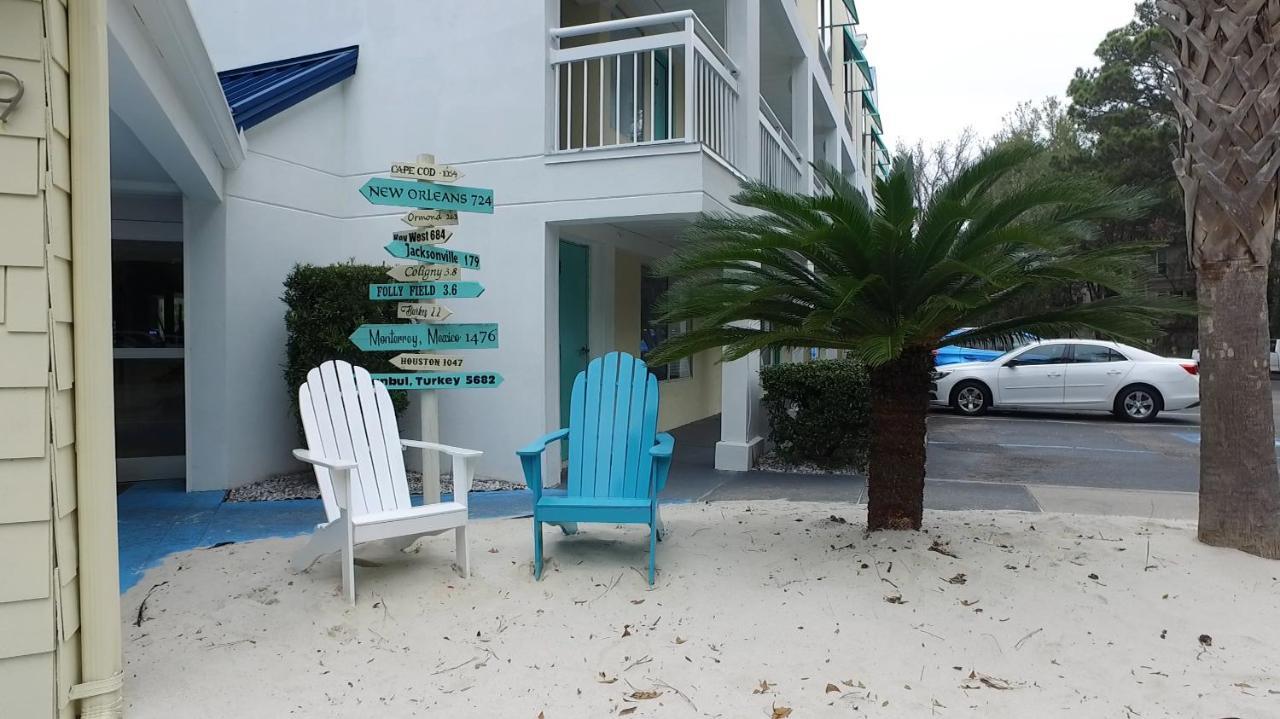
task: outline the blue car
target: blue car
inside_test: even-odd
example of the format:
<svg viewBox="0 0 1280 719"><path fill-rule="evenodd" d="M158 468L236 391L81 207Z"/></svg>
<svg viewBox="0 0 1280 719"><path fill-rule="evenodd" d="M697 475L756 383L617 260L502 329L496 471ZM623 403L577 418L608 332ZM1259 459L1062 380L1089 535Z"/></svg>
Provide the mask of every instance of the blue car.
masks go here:
<svg viewBox="0 0 1280 719"><path fill-rule="evenodd" d="M1017 347L1040 339L1030 334L1018 338L1014 343L985 340L967 341L963 344L950 344L944 345L933 351L935 366L939 366L962 363L991 361ZM969 331L974 328L959 328L947 334L944 339Z"/></svg>

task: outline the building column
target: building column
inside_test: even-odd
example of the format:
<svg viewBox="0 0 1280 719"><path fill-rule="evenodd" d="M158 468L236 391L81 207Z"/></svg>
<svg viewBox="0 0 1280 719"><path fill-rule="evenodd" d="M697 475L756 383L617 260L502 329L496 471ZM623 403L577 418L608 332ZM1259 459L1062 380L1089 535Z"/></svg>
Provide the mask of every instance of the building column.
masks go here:
<svg viewBox="0 0 1280 719"><path fill-rule="evenodd" d="M802 183L801 187L804 194L809 194L813 185L814 170L813 165L814 160L827 161L822 157L817 157L815 150L813 79L814 68L810 63L810 56L806 54L794 63L791 78L791 84L793 140L802 153L801 166Z"/></svg>
<svg viewBox="0 0 1280 719"><path fill-rule="evenodd" d="M737 109L739 120L738 169L748 178L760 177L760 52L761 10L759 0L727 0L727 50L739 68ZM760 359L758 351L742 359L722 364L721 423L721 440L716 444L715 465L717 469L743 471L750 469L763 444L758 427L761 423L759 375Z"/></svg>

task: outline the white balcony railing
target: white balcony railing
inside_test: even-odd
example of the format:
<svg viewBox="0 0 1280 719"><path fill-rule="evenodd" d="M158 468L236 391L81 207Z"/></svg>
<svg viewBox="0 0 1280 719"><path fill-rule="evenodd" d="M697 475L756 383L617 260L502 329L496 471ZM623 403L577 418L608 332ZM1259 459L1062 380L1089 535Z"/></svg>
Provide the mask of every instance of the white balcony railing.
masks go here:
<svg viewBox="0 0 1280 719"><path fill-rule="evenodd" d="M760 141L760 179L776 189L786 192L799 194L809 190L803 186L803 156L786 130L766 101L762 96L760 100L759 121L761 126Z"/></svg>
<svg viewBox="0 0 1280 719"><path fill-rule="evenodd" d="M725 51L692 11L687 10L552 29L551 65L554 77L554 152L565 153L680 142L699 142L731 165L735 164L737 69ZM660 30L664 27L676 29L617 40L590 41L616 32ZM583 38L587 42L571 47L561 47L570 38Z"/></svg>

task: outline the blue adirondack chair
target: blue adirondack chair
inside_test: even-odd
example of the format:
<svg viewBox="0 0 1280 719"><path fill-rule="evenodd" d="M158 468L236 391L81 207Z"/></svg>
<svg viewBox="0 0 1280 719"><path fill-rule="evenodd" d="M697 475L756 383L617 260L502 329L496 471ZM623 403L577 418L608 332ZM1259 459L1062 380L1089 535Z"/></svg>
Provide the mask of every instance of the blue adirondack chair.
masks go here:
<svg viewBox="0 0 1280 719"><path fill-rule="evenodd" d="M650 528L650 558L648 582L654 584L656 545L662 534L657 497L667 478L675 440L669 434L656 432L659 398L657 381L643 361L625 353L613 352L591 361L587 369L576 377L572 391L569 427L552 432L518 451L527 484L535 496L533 514L535 576L540 580L543 564L542 523L558 524L565 534L574 534L578 522L649 524ZM568 439L569 473L566 494L542 494L542 456L548 445Z"/></svg>

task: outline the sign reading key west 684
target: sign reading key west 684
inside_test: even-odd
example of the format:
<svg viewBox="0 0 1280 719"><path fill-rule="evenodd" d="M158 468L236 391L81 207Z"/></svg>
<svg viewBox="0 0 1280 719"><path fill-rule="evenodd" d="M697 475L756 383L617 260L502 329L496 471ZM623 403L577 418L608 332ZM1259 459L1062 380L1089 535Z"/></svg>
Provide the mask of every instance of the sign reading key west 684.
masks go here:
<svg viewBox="0 0 1280 719"><path fill-rule="evenodd" d="M428 209L437 209L493 214L493 193L491 189L444 185L428 182L417 182L374 177L368 180L360 189L361 194L372 204L389 206Z"/></svg>
<svg viewBox="0 0 1280 719"><path fill-rule="evenodd" d="M472 324L364 324L348 337L362 351L395 351L441 349L489 349L498 347L498 325L494 323L476 323Z"/></svg>

